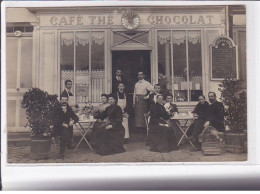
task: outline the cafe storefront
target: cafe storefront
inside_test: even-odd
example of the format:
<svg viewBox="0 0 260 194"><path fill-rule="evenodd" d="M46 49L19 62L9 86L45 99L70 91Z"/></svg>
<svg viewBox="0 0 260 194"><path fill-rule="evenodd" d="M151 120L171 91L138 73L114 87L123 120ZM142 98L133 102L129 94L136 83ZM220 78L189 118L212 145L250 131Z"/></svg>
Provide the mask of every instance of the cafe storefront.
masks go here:
<svg viewBox="0 0 260 194"><path fill-rule="evenodd" d="M72 88L75 103L90 102L96 104L100 102L100 94L112 92L112 81L116 68L122 69L123 75L128 82L129 92L133 94L133 88L137 78L137 71L143 69L147 80L153 84L160 83L164 89L171 91L174 96L174 100L181 112L193 109L198 100L198 96L214 90L219 98L218 85L221 80L211 78L211 71L210 46L218 36L225 35L230 37L230 18L228 6L194 6L190 7L176 6L174 7L77 7L65 8L11 8L17 11L7 10L7 33L7 93L8 125L11 130L23 130L26 123L26 116L20 105L23 93L31 87L37 87L50 93L59 95L64 89L64 80L71 79L73 84ZM22 10L28 15L27 19L12 18L12 13ZM245 24L240 25L240 31L233 30L232 32L245 32ZM239 69L245 68L245 64L239 64L237 78L241 76ZM237 44L243 36L235 40ZM246 59L238 59L242 61Z"/></svg>

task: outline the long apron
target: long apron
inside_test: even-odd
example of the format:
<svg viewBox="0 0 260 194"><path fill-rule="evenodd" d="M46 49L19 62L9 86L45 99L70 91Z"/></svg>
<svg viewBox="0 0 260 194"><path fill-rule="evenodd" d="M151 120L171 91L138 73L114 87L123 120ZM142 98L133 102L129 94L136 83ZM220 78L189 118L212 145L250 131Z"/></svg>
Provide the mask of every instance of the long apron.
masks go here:
<svg viewBox="0 0 260 194"><path fill-rule="evenodd" d="M129 131L128 122L128 118L123 117L123 119L122 124L125 129L125 134L124 138L129 138ZM122 111L123 111L126 106L126 97L124 93L124 99L119 99L118 93L117 92L118 101L117 105L121 107Z"/></svg>
<svg viewBox="0 0 260 194"><path fill-rule="evenodd" d="M134 113L135 117L134 118L135 126L138 127L146 127L146 125L145 121L144 114L148 112L148 106L144 99L145 95L136 95L135 100Z"/></svg>

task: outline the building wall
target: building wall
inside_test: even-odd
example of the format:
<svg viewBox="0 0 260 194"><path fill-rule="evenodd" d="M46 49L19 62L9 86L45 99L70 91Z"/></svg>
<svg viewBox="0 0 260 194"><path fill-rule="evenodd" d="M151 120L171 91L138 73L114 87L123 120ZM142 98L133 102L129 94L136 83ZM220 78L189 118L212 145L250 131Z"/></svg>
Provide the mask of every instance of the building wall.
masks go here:
<svg viewBox="0 0 260 194"><path fill-rule="evenodd" d="M73 8L69 9L47 8L30 8L25 10L28 16L34 15L33 21L29 20L34 27L32 38L32 86L40 88L52 94L58 94L61 92L60 61L60 33L63 31L104 31L105 42L104 45L104 58L105 76L104 74L105 86L104 91L107 93L111 92L112 70L112 50L151 50L151 80L152 84L158 83L158 61L157 30L201 30L202 61L203 79L203 93L206 94L210 91L216 92L219 99L220 95L218 88L219 81L215 81L211 80L210 53L210 46L218 36L227 34L227 18L225 6L216 6L209 9L203 7L189 8L153 8L149 9L143 8L130 8L140 16L140 24L136 30L139 31L149 31L150 42L148 46L137 44L130 46L126 44L112 47L112 37L113 31L126 31L121 22L121 16L124 11L120 8L115 7L106 9L95 8L91 9L87 8ZM181 111L186 111L194 108L196 102L178 102L177 104ZM17 128L24 129L18 122L13 130L17 130ZM21 110L15 113L17 118L21 114L26 115ZM18 95L20 100L24 91ZM16 107L20 105L14 105L14 109L20 109ZM13 18L9 21L16 23Z"/></svg>

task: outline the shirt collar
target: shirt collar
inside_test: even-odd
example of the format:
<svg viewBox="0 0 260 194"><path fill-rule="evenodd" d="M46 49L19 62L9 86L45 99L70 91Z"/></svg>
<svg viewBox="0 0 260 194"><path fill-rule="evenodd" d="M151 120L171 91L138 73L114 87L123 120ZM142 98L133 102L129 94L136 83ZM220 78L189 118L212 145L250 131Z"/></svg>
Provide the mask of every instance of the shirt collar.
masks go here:
<svg viewBox="0 0 260 194"><path fill-rule="evenodd" d="M70 89L69 91L66 87L65 89L68 94L70 91Z"/></svg>
<svg viewBox="0 0 260 194"><path fill-rule="evenodd" d="M137 82L141 83L144 82L144 79L140 80Z"/></svg>

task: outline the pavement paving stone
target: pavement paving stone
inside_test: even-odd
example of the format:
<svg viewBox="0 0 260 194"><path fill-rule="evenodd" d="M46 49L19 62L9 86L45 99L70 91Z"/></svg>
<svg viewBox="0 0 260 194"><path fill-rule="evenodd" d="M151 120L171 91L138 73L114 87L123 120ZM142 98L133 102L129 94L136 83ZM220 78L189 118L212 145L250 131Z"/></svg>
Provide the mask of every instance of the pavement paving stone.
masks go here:
<svg viewBox="0 0 260 194"><path fill-rule="evenodd" d="M221 155L213 156L204 156L201 151L195 152L190 152L190 145L182 145L181 149L177 150L167 153L161 153L153 152L149 151L149 147L145 146L145 142L131 142L125 145L127 151L123 153L116 154L107 156L101 156L96 154L89 149L87 145L78 146L80 147L76 151L70 150L65 150L65 159L52 158L44 160L34 160L30 158L30 146L12 147L13 146L8 147L8 162L11 163L100 163L105 162L103 163L111 162L115 163L120 162L198 162L203 161L207 162L230 161L247 161L247 153L239 154L225 153Z"/></svg>

